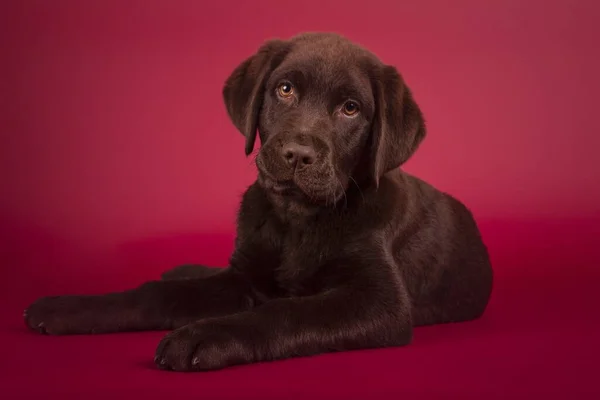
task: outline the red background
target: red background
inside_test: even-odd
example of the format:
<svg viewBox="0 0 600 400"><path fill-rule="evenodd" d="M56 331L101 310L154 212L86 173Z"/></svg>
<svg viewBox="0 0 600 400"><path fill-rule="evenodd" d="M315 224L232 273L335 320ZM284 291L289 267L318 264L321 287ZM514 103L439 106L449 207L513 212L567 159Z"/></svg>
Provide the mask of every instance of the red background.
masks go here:
<svg viewBox="0 0 600 400"><path fill-rule="evenodd" d="M92 389L97 396L112 394L155 396L171 393L209 398L367 398L392 395L428 398L436 395L511 398L535 393L559 397L596 391L599 323L597 301L600 225L600 183L598 102L600 61L598 48L600 3L593 1L312 1L108 1L4 1L0 5L0 267L3 359L0 365L0 389L11 398L46 393L72 395ZM427 118L429 136L405 169L463 200L472 208L488 244L497 276L493 298L486 316L477 322L418 329L412 347L347 353L237 368L209 374L171 374L155 370L150 363L161 332L87 337L41 337L28 332L20 321L23 308L38 296L66 293L94 293L124 289L153 278L170 266L193 261L223 266L232 247L235 211L243 190L253 181L254 168L243 152L243 138L228 120L221 99L221 86L232 69L267 39L314 30L339 32L366 46L404 74Z"/></svg>

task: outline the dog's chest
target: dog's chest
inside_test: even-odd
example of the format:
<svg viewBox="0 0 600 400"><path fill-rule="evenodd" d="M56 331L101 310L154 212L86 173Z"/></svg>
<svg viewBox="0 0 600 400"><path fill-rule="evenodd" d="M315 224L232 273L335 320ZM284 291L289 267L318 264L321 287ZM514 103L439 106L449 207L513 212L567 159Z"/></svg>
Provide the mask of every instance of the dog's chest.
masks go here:
<svg viewBox="0 0 600 400"><path fill-rule="evenodd" d="M281 243L281 263L278 268L274 271L274 278L281 290L288 295L308 295L318 290L319 284L317 277L317 273L329 256L329 247L326 242L321 236L310 230L303 231L292 231L285 235Z"/></svg>

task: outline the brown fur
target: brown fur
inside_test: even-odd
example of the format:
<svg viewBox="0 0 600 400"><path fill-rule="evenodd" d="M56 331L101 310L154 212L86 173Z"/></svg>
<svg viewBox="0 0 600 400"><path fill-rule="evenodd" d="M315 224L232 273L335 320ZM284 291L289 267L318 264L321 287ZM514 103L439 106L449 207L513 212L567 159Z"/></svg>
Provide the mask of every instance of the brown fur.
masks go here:
<svg viewBox="0 0 600 400"><path fill-rule="evenodd" d="M394 67L385 65L368 51L335 34L312 34L268 42L233 71L223 90L225 105L234 124L246 137L246 154L253 152L257 131L263 144L257 156L258 178L245 193L239 210L236 246L227 269L215 269L199 266L182 266L166 273L160 281L148 282L133 290L99 296L65 296L39 299L29 307L24 318L30 328L48 334L78 334L173 329L159 345L154 359L160 368L181 371L211 370L235 365L336 351L406 345L411 341L413 326L471 320L483 315L491 293L493 275L486 249L470 211L457 200L397 168L414 153L426 132L422 114L410 91ZM350 116L343 113L350 100L359 110ZM289 96L279 91L283 82L293 89Z"/></svg>

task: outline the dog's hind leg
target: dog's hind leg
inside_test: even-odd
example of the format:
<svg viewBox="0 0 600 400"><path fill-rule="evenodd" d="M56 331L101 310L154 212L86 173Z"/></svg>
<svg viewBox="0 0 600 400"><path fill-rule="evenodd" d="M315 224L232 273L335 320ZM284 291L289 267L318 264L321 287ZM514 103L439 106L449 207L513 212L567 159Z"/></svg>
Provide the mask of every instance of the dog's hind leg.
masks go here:
<svg viewBox="0 0 600 400"><path fill-rule="evenodd" d="M215 275L224 270L224 268L212 267L202 265L192 264L184 264L186 265L181 265L169 270L168 270L161 274L161 279L164 280L190 279L194 279L203 278Z"/></svg>

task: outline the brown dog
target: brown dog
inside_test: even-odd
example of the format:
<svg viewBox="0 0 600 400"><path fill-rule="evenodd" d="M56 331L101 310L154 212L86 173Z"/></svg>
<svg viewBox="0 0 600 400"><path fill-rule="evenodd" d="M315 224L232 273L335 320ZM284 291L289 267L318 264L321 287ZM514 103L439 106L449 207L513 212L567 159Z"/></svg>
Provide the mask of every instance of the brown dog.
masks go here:
<svg viewBox="0 0 600 400"><path fill-rule="evenodd" d="M343 350L407 345L411 340L413 326L470 320L482 316L491 294L493 274L486 249L470 211L457 200L397 168L411 156L426 134L422 113L395 67L382 64L373 54L335 34L314 33L268 42L233 71L222 92L232 122L246 137L246 155L253 151L257 130L262 144L256 161L259 172L257 181L246 190L239 212L236 245L228 268L220 269L184 265L166 273L160 281L148 282L133 290L99 296L64 296L39 299L26 310L27 326L46 334L74 334L173 329L159 344L154 361L162 368L180 371L211 370L235 365Z"/></svg>

